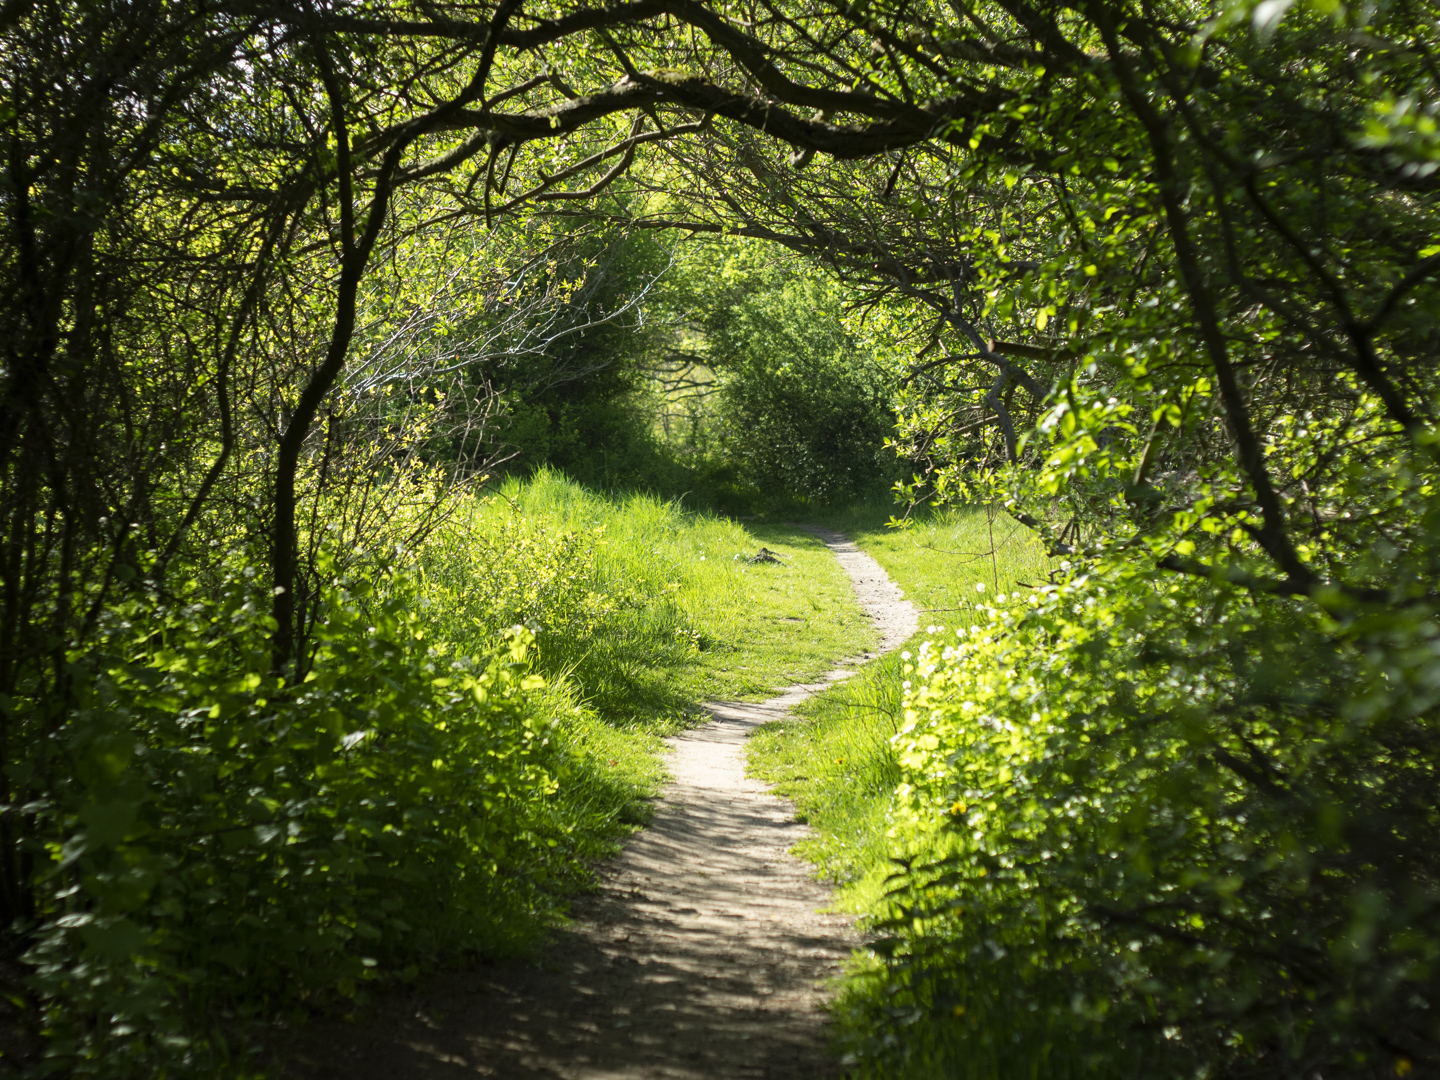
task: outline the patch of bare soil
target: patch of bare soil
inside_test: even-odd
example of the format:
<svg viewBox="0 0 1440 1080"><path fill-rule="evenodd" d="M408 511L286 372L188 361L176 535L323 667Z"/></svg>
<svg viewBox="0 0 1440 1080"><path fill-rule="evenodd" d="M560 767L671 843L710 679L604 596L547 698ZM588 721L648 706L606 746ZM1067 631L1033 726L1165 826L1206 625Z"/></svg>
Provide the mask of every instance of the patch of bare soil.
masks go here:
<svg viewBox="0 0 1440 1080"><path fill-rule="evenodd" d="M859 940L849 917L823 912L831 894L788 850L805 834L789 803L770 794L766 785L744 775L743 741L756 725L784 717L789 708L828 683L792 687L761 704L711 703L713 722L673 740L672 775L652 823L602 870L599 890L575 901L574 923L559 934L538 962L501 965L434 977L415 990L387 995L364 1023L312 1025L285 1065L290 1080L493 1077L580 1080L814 1080L842 1075L828 1042L824 1006L828 984ZM913 634L917 615L880 567L840 535L815 528L853 579L858 597L882 631L884 652ZM842 663L827 679L843 678L852 671Z"/></svg>

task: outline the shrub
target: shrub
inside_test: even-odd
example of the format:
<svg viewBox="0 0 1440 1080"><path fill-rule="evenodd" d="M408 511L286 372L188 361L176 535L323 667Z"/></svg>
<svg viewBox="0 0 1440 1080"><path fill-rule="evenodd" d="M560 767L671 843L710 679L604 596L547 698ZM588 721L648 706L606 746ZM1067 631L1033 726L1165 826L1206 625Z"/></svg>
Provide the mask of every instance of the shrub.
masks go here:
<svg viewBox="0 0 1440 1080"><path fill-rule="evenodd" d="M226 1060L219 1024L359 995L364 982L458 951L507 952L524 947L554 902L555 881L579 872L566 864L567 838L545 807L557 784L548 722L526 703L539 678L528 673L529 632L516 627L480 658L439 658L421 639L412 586L396 575L376 586L354 579L328 594L317 630L315 663L303 684L284 688L271 675L265 605L242 573L212 602L134 601L110 614L105 646L69 658L80 706L52 749L74 763L50 806L30 808L47 819L45 903L29 957L46 1010L51 1064L79 1075L120 1076L215 1070Z"/></svg>
<svg viewBox="0 0 1440 1080"><path fill-rule="evenodd" d="M907 848L877 965L852 988L844 1008L852 1045L874 1076L1395 1076L1436 1060L1440 1046L1440 847L1434 843L1440 786L1440 741L1435 724L1440 678L1440 633L1432 606L1421 601L1365 615L1331 595L1323 603L1253 595L1205 580L1165 578L1130 565L1084 573L996 608L943 650L927 645L910 671L896 832Z"/></svg>

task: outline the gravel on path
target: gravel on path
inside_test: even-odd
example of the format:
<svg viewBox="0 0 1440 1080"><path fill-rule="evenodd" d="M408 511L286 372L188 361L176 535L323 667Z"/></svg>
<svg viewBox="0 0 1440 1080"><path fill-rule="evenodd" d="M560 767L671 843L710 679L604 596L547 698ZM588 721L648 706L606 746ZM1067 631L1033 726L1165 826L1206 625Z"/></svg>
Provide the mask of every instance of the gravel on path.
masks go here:
<svg viewBox="0 0 1440 1080"><path fill-rule="evenodd" d="M824 1008L828 987L859 940L849 917L823 911L831 894L789 850L806 832L789 803L769 793L767 785L745 775L743 741L757 725L786 716L790 707L852 671L871 653L842 662L822 682L791 687L763 703L709 703L712 722L672 740L671 775L652 823L600 872L599 889L574 903L574 922L558 935L538 962L498 965L438 976L393 1001L382 1017L364 1026L327 1023L310 1029L285 1071L292 1080L494 1077L519 1080L821 1080L842 1075L828 1044ZM858 598L882 633L881 653L896 647L916 630L916 612L877 564L840 534L805 525L828 545L853 580Z"/></svg>

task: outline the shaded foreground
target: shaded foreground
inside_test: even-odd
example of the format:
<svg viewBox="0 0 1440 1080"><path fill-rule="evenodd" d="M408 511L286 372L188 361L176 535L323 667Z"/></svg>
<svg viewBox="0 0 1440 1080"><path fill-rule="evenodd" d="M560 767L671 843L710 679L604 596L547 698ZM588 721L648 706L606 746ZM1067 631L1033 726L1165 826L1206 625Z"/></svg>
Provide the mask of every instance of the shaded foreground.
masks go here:
<svg viewBox="0 0 1440 1080"><path fill-rule="evenodd" d="M817 912L829 899L829 888L811 879L808 867L786 852L805 834L790 805L744 774L743 740L759 724L784 718L789 708L826 685L795 686L763 704L710 704L713 722L674 741L673 778L652 823L602 873L599 891L575 902L575 923L560 935L538 964L512 964L438 977L414 992L389 998L382 1014L364 1026L330 1023L313 1027L288 1065L291 1080L380 1077L649 1078L760 1078L767 1080L837 1077L841 1071L828 1047L824 1014L825 984L859 940L847 917ZM914 612L877 565L835 534L822 534L855 583L858 596L883 633L882 649L894 647L914 630ZM851 673L842 666L829 674L830 682Z"/></svg>

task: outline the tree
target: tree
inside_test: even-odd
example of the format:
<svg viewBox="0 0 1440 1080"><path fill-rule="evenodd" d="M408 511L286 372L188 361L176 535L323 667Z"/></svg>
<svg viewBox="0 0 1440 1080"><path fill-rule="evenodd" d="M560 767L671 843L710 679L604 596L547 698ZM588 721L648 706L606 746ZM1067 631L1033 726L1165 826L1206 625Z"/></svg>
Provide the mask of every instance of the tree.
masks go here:
<svg viewBox="0 0 1440 1080"><path fill-rule="evenodd" d="M6 297L0 457L5 515L0 690L6 696L7 806L36 806L54 779L53 739L73 713L65 656L84 651L98 616L124 588L158 588L209 559L210 541L258 526L267 531L276 674L294 680L304 669L315 576L303 565L301 534L315 515L338 429L329 419L360 327L362 295L382 253L394 253L424 222L397 212L397 203L495 220L593 198L659 145L734 123L810 151L856 157L922 141L988 99L985 91L918 104L873 82L855 87L843 55L863 36L857 24L817 51L804 23L777 11L758 22L689 2L567 7L538 14L507 0L498 4L403 8L268 4L249 7L37 4L4 6L3 121L8 136L2 278ZM7 917L25 916L34 849L28 825L11 814L4 889ZM831 120L799 115L819 107Z"/></svg>

